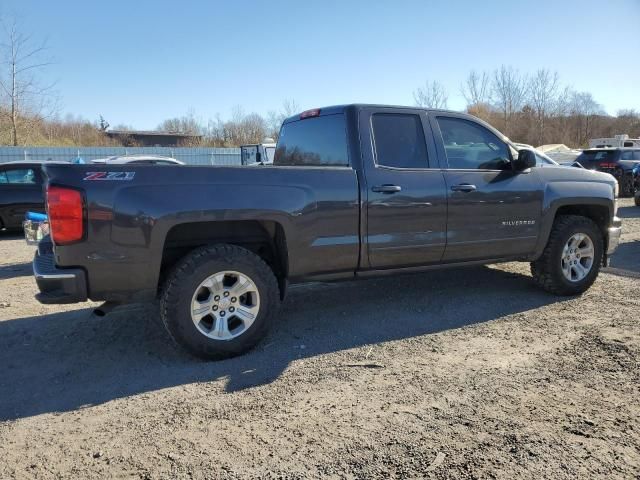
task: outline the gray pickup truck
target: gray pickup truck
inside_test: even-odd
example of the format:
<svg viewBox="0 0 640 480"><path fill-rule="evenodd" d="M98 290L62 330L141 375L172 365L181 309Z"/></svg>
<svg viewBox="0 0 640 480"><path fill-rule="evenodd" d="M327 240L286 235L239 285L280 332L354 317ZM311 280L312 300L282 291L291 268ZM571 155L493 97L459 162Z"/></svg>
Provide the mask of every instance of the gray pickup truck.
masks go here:
<svg viewBox="0 0 640 480"><path fill-rule="evenodd" d="M350 105L313 109L283 122L273 164L262 168L181 166L87 165L45 166L52 241L40 243L33 270L40 292L37 297L42 303L67 303L93 300L106 301L104 311L114 304L160 300L160 313L171 337L193 354L207 358L222 358L240 354L258 343L275 317L289 283L363 278L466 265L514 261L530 262L534 283L557 295L574 295L587 291L618 245L622 224L616 215L617 181L608 174L577 168L548 165L539 168L532 150L517 150L501 133L472 116L447 111L372 105Z"/></svg>

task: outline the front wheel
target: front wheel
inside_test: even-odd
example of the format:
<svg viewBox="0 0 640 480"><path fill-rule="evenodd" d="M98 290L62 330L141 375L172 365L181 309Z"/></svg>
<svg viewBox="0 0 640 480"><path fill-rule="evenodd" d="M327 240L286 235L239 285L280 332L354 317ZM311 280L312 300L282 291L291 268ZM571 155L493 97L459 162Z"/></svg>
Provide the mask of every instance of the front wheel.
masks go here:
<svg viewBox="0 0 640 480"><path fill-rule="evenodd" d="M636 192L634 198L634 202L636 206L640 206L640 187Z"/></svg>
<svg viewBox="0 0 640 480"><path fill-rule="evenodd" d="M280 303L278 284L272 270L260 257L241 247L230 245L216 245L198 249L189 254L175 267L166 284L161 299L161 317L168 332L177 343L195 356L208 359L221 359L241 354L250 349L264 337Z"/></svg>
<svg viewBox="0 0 640 480"><path fill-rule="evenodd" d="M598 275L602 263L603 253L603 237L597 225L589 218L573 215L564 215L558 217L555 221L546 246L541 257L537 260L531 263L531 270L535 283L545 290L558 295L576 295L584 292L593 284Z"/></svg>

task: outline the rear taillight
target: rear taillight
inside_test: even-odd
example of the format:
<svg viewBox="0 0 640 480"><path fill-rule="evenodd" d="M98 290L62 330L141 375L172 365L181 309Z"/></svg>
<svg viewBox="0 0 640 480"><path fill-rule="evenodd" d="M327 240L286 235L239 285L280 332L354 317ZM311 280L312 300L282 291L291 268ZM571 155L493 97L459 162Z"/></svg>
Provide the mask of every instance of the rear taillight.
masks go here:
<svg viewBox="0 0 640 480"><path fill-rule="evenodd" d="M76 190L68 188L53 186L47 186L47 206L50 226L50 230L53 242L58 245L63 245L75 242L81 240L83 236L84 221L83 216L83 201L81 193Z"/></svg>

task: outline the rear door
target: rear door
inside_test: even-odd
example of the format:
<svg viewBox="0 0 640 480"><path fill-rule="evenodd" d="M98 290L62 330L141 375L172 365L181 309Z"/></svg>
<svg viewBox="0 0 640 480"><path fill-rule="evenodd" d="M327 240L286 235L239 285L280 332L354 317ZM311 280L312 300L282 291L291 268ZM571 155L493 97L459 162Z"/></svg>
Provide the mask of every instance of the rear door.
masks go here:
<svg viewBox="0 0 640 480"><path fill-rule="evenodd" d="M369 267L375 269L415 266L439 262L444 251L446 230L446 193L443 175L438 165L436 151L426 113L413 109L379 108L368 108L360 111L360 128L366 186L366 241Z"/></svg>
<svg viewBox="0 0 640 480"><path fill-rule="evenodd" d="M44 195L42 189L42 176L40 168L34 166L24 165L8 165L4 166L0 166L0 219L4 227L9 228L20 228L25 217L26 211L34 211L44 213Z"/></svg>
<svg viewBox="0 0 640 480"><path fill-rule="evenodd" d="M492 131L483 125L468 118L451 114L439 114L432 118L438 152L442 159L447 162L445 173L448 201L447 244L442 261L449 262L495 259L531 253L535 248L542 209L543 189L535 168L522 172L512 170L512 153L510 147Z"/></svg>

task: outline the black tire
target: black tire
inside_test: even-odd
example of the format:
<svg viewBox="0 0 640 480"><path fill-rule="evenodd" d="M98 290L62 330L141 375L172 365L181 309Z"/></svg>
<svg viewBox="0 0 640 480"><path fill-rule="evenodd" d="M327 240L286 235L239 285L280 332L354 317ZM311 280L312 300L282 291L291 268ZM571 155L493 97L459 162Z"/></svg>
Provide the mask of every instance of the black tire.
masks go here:
<svg viewBox="0 0 640 480"><path fill-rule="evenodd" d="M531 271L535 283L541 288L551 293L564 296L581 294L593 284L597 277L602 264L604 243L602 233L597 225L590 218L574 215L562 215L557 217L552 228L547 244L540 258L531 263ZM591 238L594 248L594 260L589 272L581 281L570 281L563 275L561 263L564 246L575 233L584 233Z"/></svg>
<svg viewBox="0 0 640 480"><path fill-rule="evenodd" d="M214 245L196 249L185 257L175 266L166 283L162 293L160 304L161 317L168 333L177 344L195 356L206 359L222 359L239 355L251 349L265 336L280 305L280 297L278 283L271 268L258 256L246 249L232 245ZM227 340L216 340L205 335L195 326L191 316L191 302L197 288L206 279L214 273L233 270L249 277L257 287L260 299L259 311L254 321L245 331L235 338Z"/></svg>
<svg viewBox="0 0 640 480"><path fill-rule="evenodd" d="M634 198L634 202L636 206L640 206L640 189L637 191L636 192Z"/></svg>
<svg viewBox="0 0 640 480"><path fill-rule="evenodd" d="M619 182L620 192L620 197L624 198L633 197L635 192L634 180L632 176L624 173Z"/></svg>

